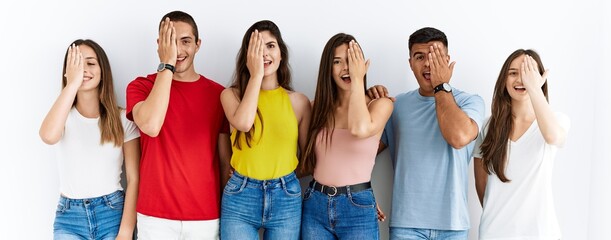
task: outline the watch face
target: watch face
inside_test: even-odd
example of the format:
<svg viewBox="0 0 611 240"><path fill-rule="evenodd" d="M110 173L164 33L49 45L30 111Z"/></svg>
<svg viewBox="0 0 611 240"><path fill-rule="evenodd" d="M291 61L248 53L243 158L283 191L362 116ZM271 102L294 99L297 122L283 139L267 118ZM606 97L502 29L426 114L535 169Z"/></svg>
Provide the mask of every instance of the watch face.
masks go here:
<svg viewBox="0 0 611 240"><path fill-rule="evenodd" d="M164 70L165 68L165 64L164 63L160 63L158 66L157 71L160 72Z"/></svg>
<svg viewBox="0 0 611 240"><path fill-rule="evenodd" d="M443 83L443 87L444 91L449 92L452 90L452 89L449 83Z"/></svg>

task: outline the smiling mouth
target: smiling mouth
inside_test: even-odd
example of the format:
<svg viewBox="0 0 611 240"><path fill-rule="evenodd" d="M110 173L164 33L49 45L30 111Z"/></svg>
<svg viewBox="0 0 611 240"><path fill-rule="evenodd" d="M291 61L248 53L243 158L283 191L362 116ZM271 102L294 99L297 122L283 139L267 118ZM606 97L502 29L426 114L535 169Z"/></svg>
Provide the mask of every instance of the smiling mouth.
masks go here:
<svg viewBox="0 0 611 240"><path fill-rule="evenodd" d="M265 60L264 63L264 67L269 67L267 66L271 65L272 61L270 60Z"/></svg>
<svg viewBox="0 0 611 240"><path fill-rule="evenodd" d="M431 78L431 74L429 72L425 72L424 71L423 76L426 80L430 80Z"/></svg>
<svg viewBox="0 0 611 240"><path fill-rule="evenodd" d="M525 87L521 86L514 86L514 90L518 92L522 92L526 91Z"/></svg>
<svg viewBox="0 0 611 240"><path fill-rule="evenodd" d="M349 83L351 82L351 79L349 75L342 75L341 77L342 81Z"/></svg>

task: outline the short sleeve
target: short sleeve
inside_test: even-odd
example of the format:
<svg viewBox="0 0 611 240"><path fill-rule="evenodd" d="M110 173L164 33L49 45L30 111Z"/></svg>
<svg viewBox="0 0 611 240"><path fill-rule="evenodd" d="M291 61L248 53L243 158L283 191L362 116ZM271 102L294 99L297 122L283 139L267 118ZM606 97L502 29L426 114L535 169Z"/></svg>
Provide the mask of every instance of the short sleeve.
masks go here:
<svg viewBox="0 0 611 240"><path fill-rule="evenodd" d="M129 141L140 137L140 133L139 130L134 122L127 119L125 110L121 110L121 120L123 125L124 135L124 142L128 142Z"/></svg>
<svg viewBox="0 0 611 240"><path fill-rule="evenodd" d="M149 81L148 79L143 77L139 77L128 84L126 91L126 115L127 119L133 121L132 111L134 106L138 103L142 101L146 100L152 89L154 82Z"/></svg>
<svg viewBox="0 0 611 240"><path fill-rule="evenodd" d="M478 95L471 95L464 100L466 101L462 101L461 105L459 106L463 112L469 116L469 117L475 121L478 127L478 131L482 132L481 131L483 124L482 124L484 120L485 116L485 107L483 99Z"/></svg>

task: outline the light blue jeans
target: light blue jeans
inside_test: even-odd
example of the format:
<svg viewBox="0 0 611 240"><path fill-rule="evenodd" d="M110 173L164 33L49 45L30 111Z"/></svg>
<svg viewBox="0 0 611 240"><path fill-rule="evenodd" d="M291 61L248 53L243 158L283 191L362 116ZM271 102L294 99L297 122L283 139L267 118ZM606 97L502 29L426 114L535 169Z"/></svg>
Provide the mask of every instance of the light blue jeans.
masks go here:
<svg viewBox="0 0 611 240"><path fill-rule="evenodd" d="M426 229L410 228L390 227L390 239L393 240L468 240L468 230L442 230Z"/></svg>
<svg viewBox="0 0 611 240"><path fill-rule="evenodd" d="M324 193L308 188L305 193L304 198L302 218L301 235L303 240L345 239L348 240L375 240L379 239L379 229L377 217L376 204L372 188L356 192L349 191L345 194L338 194L334 196L330 196Z"/></svg>
<svg viewBox="0 0 611 240"><path fill-rule="evenodd" d="M236 170L230 179L224 189L221 206L220 231L220 237L224 240L250 240L259 239L258 229L264 229L263 237L267 240L278 239L286 240L299 239L301 220L301 187L299 182L294 173L276 179L268 180L257 180L240 175Z"/></svg>
<svg viewBox="0 0 611 240"><path fill-rule="evenodd" d="M124 198L124 191L115 191L113 193L99 197L87 199L72 199L61 196L57 207L54 225L54 240L82 240L115 239L118 233L123 212Z"/></svg>

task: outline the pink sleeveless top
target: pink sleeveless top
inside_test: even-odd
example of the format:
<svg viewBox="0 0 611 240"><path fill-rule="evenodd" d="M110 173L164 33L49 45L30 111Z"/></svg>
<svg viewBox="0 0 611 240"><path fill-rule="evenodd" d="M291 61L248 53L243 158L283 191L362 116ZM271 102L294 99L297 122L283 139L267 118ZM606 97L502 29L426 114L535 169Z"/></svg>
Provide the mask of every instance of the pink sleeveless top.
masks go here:
<svg viewBox="0 0 611 240"><path fill-rule="evenodd" d="M313 176L320 183L331 186L343 186L356 184L370 181L372 172L374 165L380 138L379 133L370 137L361 139L352 136L348 129L334 129L332 137L331 144L327 144L327 140L325 136L326 129L323 129L318 135L316 141L315 152L317 161Z"/></svg>

